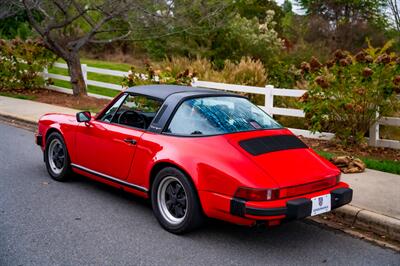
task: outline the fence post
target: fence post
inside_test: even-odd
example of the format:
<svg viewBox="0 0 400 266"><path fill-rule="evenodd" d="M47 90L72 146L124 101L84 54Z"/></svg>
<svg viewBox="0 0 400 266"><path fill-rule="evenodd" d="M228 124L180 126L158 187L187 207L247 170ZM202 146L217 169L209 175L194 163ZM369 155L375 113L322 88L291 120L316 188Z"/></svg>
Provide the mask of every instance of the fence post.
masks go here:
<svg viewBox="0 0 400 266"><path fill-rule="evenodd" d="M87 64L81 64L82 73L86 88L88 87L87 82L88 78L87 77Z"/></svg>
<svg viewBox="0 0 400 266"><path fill-rule="evenodd" d="M46 81L48 78L47 76L48 72L48 68L44 68L42 74L43 77Z"/></svg>
<svg viewBox="0 0 400 266"><path fill-rule="evenodd" d="M266 85L265 88L265 110L272 118L273 116L273 112L272 114L274 100L273 97L273 85Z"/></svg>
<svg viewBox="0 0 400 266"><path fill-rule="evenodd" d="M377 121L370 127L369 132L369 143L367 143L371 146L378 146L379 134L379 122ZM379 115L378 111L377 113L376 111L376 117L378 120Z"/></svg>

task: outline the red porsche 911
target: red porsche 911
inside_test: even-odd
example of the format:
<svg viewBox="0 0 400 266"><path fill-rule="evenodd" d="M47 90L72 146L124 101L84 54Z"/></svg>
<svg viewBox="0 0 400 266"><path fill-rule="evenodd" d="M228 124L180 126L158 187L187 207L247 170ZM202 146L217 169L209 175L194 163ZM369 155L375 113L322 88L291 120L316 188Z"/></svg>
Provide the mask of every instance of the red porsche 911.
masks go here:
<svg viewBox="0 0 400 266"><path fill-rule="evenodd" d="M320 214L349 203L352 199L352 191L346 183L340 182L340 171L328 161L318 155L287 129L282 127L263 111L243 96L215 90L173 85L150 85L133 87L122 92L102 111L93 118L89 112L79 112L75 116L60 114L47 114L40 118L36 142L42 148L47 169L51 177L58 181L66 181L74 172L146 198L150 198L155 217L166 230L176 234L188 232L201 225L206 216L248 226L263 223L270 226L286 221Z"/></svg>

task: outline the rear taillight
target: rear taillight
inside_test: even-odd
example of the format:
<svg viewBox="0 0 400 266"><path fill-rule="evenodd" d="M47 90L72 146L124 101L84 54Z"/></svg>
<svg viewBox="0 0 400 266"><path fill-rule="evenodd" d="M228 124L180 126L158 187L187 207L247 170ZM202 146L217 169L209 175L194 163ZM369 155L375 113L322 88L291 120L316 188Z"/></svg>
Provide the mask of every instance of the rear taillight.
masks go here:
<svg viewBox="0 0 400 266"><path fill-rule="evenodd" d="M340 174L337 176L333 176L325 179L310 183L307 184L290 187L282 188L280 190L279 198L283 198L292 197L309 193L325 189L336 185L340 180Z"/></svg>
<svg viewBox="0 0 400 266"><path fill-rule="evenodd" d="M278 189L257 189L245 187L239 187L235 193L235 197L238 198L250 201L268 201L297 196L306 194L325 189L334 186L340 182L340 173L339 175L330 177L325 179L310 183L306 184Z"/></svg>
<svg viewBox="0 0 400 266"><path fill-rule="evenodd" d="M235 194L235 197L238 198L250 201L267 201L274 200L278 199L279 195L279 190L277 189L258 189L243 187L239 187L241 188L238 188Z"/></svg>

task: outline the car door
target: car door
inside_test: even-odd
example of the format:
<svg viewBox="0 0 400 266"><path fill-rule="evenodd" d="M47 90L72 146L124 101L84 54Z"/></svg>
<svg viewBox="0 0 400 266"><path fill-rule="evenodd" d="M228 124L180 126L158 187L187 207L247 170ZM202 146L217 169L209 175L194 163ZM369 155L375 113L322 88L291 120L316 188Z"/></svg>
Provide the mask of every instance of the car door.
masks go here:
<svg viewBox="0 0 400 266"><path fill-rule="evenodd" d="M111 107L100 117L88 123L80 123L76 133L76 145L78 152L77 157L77 164L98 173L122 180L127 178L133 159L137 144L148 125L146 116L139 114L140 110L140 101L144 101L141 97L127 94L123 94Z"/></svg>

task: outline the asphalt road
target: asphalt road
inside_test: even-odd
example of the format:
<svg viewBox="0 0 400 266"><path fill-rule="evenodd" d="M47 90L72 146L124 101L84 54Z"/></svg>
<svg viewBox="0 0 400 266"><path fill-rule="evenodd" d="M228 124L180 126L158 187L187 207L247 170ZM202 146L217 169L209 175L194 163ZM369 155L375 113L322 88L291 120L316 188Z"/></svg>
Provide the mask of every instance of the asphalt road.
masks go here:
<svg viewBox="0 0 400 266"><path fill-rule="evenodd" d="M34 144L33 133L0 123L0 265L320 265L400 265L400 254L333 230L327 229L306 221L289 223L273 229L253 229L212 221L202 229L188 235L178 236L168 233L161 228L153 216L150 206L146 201L82 177L75 178L72 182L62 183L52 181L47 174L40 149Z"/></svg>

